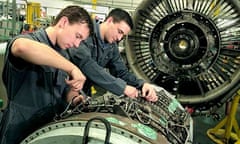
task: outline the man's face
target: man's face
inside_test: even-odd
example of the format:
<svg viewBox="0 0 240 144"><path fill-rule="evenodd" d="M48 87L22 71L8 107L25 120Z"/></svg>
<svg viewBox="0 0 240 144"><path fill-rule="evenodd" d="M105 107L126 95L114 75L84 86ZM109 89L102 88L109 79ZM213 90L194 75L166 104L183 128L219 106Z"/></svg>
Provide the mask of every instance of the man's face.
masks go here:
<svg viewBox="0 0 240 144"><path fill-rule="evenodd" d="M109 20L108 23L109 27L104 37L104 41L105 40L110 43L112 43L117 42L122 40L124 36L128 34L130 31L131 30L129 26L125 21L115 22L115 23L111 20Z"/></svg>
<svg viewBox="0 0 240 144"><path fill-rule="evenodd" d="M77 48L81 42L81 41L86 39L89 35L89 31L88 24L86 23L79 23L69 24L68 21L62 27L59 32L57 40L58 45L63 49L71 48L73 47Z"/></svg>

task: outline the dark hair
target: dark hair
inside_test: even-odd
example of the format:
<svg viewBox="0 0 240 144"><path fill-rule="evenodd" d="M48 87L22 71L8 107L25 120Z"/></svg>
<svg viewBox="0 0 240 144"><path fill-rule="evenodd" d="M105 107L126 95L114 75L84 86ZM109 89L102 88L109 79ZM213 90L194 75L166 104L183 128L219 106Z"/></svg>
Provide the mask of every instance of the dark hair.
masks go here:
<svg viewBox="0 0 240 144"><path fill-rule="evenodd" d="M53 26L57 24L62 17L65 16L68 18L70 24L79 23L79 22L82 23L88 23L88 26L90 30L90 33L92 33L93 27L92 21L90 16L88 12L83 8L79 6L75 6L71 5L73 6L68 6L62 10L60 12L56 17L52 24Z"/></svg>
<svg viewBox="0 0 240 144"><path fill-rule="evenodd" d="M111 10L105 20L106 20L110 17L114 18L113 19L114 24L116 22L126 21L125 22L131 27L129 28L133 29L133 22L131 17L128 12L124 10L119 8L114 8L116 9Z"/></svg>

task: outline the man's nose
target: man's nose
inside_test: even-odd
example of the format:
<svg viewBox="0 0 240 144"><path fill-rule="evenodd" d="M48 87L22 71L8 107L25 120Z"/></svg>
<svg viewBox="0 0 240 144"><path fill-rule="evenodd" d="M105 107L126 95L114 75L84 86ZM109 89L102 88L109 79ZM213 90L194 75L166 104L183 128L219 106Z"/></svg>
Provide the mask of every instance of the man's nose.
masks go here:
<svg viewBox="0 0 240 144"><path fill-rule="evenodd" d="M81 40L76 40L74 43L74 47L77 47L75 48L79 47L79 46L81 42Z"/></svg>
<svg viewBox="0 0 240 144"><path fill-rule="evenodd" d="M121 41L123 37L123 34L119 34L118 37L118 41Z"/></svg>

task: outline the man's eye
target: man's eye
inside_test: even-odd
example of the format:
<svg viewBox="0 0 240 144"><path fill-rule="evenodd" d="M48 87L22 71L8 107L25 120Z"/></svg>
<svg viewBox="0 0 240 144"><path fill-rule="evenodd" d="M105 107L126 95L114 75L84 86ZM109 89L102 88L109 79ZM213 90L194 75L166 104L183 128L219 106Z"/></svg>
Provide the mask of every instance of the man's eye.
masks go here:
<svg viewBox="0 0 240 144"><path fill-rule="evenodd" d="M81 35L76 35L77 40L78 39L81 39Z"/></svg>
<svg viewBox="0 0 240 144"><path fill-rule="evenodd" d="M119 28L118 31L119 34L124 34L123 31L122 32Z"/></svg>

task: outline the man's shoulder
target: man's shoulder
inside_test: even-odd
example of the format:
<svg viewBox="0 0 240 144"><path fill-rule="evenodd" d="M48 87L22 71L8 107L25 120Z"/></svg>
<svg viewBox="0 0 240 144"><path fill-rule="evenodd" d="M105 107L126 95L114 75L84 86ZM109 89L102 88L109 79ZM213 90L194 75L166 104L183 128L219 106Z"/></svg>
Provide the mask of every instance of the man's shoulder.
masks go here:
<svg viewBox="0 0 240 144"><path fill-rule="evenodd" d="M45 31L43 30L45 29L40 29L38 30L28 34L27 35L31 38L38 41L47 41L48 37Z"/></svg>

